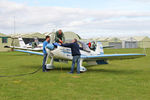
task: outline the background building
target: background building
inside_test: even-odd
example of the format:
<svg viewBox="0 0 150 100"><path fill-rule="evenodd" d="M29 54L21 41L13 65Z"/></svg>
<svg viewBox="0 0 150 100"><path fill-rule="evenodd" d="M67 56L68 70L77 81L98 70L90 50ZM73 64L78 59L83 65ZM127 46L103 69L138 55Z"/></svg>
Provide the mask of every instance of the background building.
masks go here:
<svg viewBox="0 0 150 100"><path fill-rule="evenodd" d="M1 32L0 35L0 51L10 51L10 49L6 48L4 48L4 46L8 46L11 45L12 41L11 37L3 34Z"/></svg>
<svg viewBox="0 0 150 100"><path fill-rule="evenodd" d="M122 48L122 42L119 38L113 37L115 38L109 38L107 41L109 42L109 46L113 46L115 47L111 47L117 49Z"/></svg>
<svg viewBox="0 0 150 100"><path fill-rule="evenodd" d="M138 36L132 37L122 37L124 38L118 37L99 37L87 39L84 39L82 38L77 34L73 32L69 31L68 32L64 32L66 42L67 41L69 41L75 38L81 41L86 43L94 41L95 42L96 42L100 41L103 45L104 46L115 46L111 48L117 48L115 49L120 48L150 48L150 38L146 36L140 36L136 37ZM4 34L0 33L0 51L8 51L11 49L5 48L3 47L7 45L10 46L10 45L15 46L19 46L19 44L18 37L22 37L25 43L26 44L34 42L35 38L38 38L39 42L43 42L45 40L45 36L48 35L50 35L52 37L51 35L52 33L47 32L43 34L39 33L40 32L35 32L35 33L19 34L13 34L9 36L8 36Z"/></svg>
<svg viewBox="0 0 150 100"><path fill-rule="evenodd" d="M108 46L109 44L108 39L110 39L106 37L102 37L100 38L96 38L97 43L98 42L101 42L103 46Z"/></svg>
<svg viewBox="0 0 150 100"><path fill-rule="evenodd" d="M77 34L73 32L69 31L68 32L64 32L65 39L68 40L72 40L76 38L77 40L81 40L81 37Z"/></svg>
<svg viewBox="0 0 150 100"><path fill-rule="evenodd" d="M43 42L45 39L45 35L37 32L35 33L21 34L15 34L11 35L11 36L13 43L14 46L19 46L19 44L18 37L22 37L25 43L26 44L34 42L35 38L38 38L39 42Z"/></svg>
<svg viewBox="0 0 150 100"><path fill-rule="evenodd" d="M112 37L106 38L108 37L93 38L84 40L84 41L88 40L86 41L94 41L98 42L98 41L102 42L103 46L115 46L111 48L150 48L150 38L147 36L135 36L133 37L122 37L124 38L120 37Z"/></svg>
<svg viewBox="0 0 150 100"><path fill-rule="evenodd" d="M132 37L128 38L121 38L122 44L122 48L138 48L138 44L137 40Z"/></svg>
<svg viewBox="0 0 150 100"><path fill-rule="evenodd" d="M38 38L39 42L43 42L45 40L45 36L48 35L49 35L54 38L52 35L52 33L47 32L43 34L42 34L38 32L34 33L30 33L24 34L12 34L11 36L13 43L15 46L19 46L19 44L18 37L22 37L25 43L26 44L34 42L34 38ZM77 34L73 32L64 32L65 38L65 40L71 40L75 38L79 40L81 40L81 37Z"/></svg>
<svg viewBox="0 0 150 100"><path fill-rule="evenodd" d="M150 48L150 38L146 36L141 36L139 37L133 37L136 41L137 39L138 44L138 48Z"/></svg>

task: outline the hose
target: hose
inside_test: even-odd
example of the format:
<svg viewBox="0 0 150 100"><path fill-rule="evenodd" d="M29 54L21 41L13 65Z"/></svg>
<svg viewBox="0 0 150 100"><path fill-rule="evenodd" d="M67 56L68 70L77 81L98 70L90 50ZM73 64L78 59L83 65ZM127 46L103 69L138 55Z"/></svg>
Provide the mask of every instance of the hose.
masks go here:
<svg viewBox="0 0 150 100"><path fill-rule="evenodd" d="M12 75L4 76L0 76L1 77L16 77L29 75L37 73L42 67L40 67L35 71L30 73L22 74Z"/></svg>

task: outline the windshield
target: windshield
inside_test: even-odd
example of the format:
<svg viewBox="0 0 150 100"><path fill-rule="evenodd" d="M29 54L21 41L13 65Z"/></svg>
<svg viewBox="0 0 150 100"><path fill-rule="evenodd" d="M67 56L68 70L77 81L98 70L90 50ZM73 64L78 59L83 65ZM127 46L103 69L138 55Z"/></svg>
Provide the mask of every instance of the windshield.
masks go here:
<svg viewBox="0 0 150 100"><path fill-rule="evenodd" d="M90 52L90 50L87 44L84 43L80 41L78 41L79 46L82 48L83 48L84 51Z"/></svg>
<svg viewBox="0 0 150 100"><path fill-rule="evenodd" d="M79 41L77 43L79 44L80 48L81 48L85 51L90 52L90 50L87 44L83 42ZM72 40L66 40L65 43L71 43Z"/></svg>

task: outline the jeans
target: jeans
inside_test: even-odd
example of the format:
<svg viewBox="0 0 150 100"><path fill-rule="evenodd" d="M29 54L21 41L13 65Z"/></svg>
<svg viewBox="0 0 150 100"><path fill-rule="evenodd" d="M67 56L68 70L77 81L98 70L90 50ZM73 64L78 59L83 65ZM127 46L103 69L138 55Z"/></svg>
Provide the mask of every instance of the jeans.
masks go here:
<svg viewBox="0 0 150 100"><path fill-rule="evenodd" d="M46 64L47 54L44 54L43 63L42 68L43 66L43 72L46 71Z"/></svg>
<svg viewBox="0 0 150 100"><path fill-rule="evenodd" d="M75 64L77 61L77 73L80 73L80 55L76 55L78 56L73 56L72 64L71 73L75 72L74 71Z"/></svg>

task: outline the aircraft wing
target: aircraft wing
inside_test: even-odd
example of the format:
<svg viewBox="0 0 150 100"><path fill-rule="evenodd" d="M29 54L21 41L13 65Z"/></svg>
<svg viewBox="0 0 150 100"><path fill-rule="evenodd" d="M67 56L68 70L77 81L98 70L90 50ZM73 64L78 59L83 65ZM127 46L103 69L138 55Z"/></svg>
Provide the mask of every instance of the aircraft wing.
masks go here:
<svg viewBox="0 0 150 100"><path fill-rule="evenodd" d="M39 51L42 51L44 49L42 48L32 48L34 49L30 48L26 48L13 46L4 46L4 48L11 48L24 50Z"/></svg>
<svg viewBox="0 0 150 100"><path fill-rule="evenodd" d="M27 53L38 55L39 55L43 56L44 54L40 52L28 51L15 49L13 50L15 51Z"/></svg>
<svg viewBox="0 0 150 100"><path fill-rule="evenodd" d="M103 54L103 55L89 56L82 56L80 57L86 61L90 61L91 59L91 61L96 60L115 60L120 59L118 60L123 59L130 59L139 58L147 55L143 54Z"/></svg>
<svg viewBox="0 0 150 100"><path fill-rule="evenodd" d="M83 61L89 61L104 60L114 60L129 59L139 58L147 55L143 54L103 54L101 55L89 56L81 55L81 58L85 60ZM43 56L44 54L40 52L28 51L15 49L13 50L15 51L27 53L38 55L39 55Z"/></svg>

